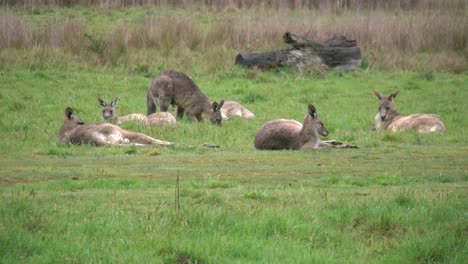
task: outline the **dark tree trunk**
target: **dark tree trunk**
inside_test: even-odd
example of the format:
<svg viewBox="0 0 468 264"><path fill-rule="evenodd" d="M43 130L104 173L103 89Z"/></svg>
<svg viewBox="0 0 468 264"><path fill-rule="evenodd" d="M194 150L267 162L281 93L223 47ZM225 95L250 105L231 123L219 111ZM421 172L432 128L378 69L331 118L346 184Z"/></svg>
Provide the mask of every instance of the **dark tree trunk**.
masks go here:
<svg viewBox="0 0 468 264"><path fill-rule="evenodd" d="M317 43L297 35L286 32L283 36L284 42L292 45L292 48L278 51L259 53L239 53L235 59L235 63L245 67L257 67L261 69L270 69L285 66L292 66L300 68L306 66L320 66L329 69L339 69L350 70L360 67L361 61L361 55L360 50L357 46L355 40L350 40L343 36L336 36L322 44Z"/></svg>

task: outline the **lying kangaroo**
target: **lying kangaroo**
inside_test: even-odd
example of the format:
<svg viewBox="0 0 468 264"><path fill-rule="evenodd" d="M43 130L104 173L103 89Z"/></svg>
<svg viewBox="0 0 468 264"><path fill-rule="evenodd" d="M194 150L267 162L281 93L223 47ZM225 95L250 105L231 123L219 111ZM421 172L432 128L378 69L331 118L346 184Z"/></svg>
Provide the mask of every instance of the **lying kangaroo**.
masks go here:
<svg viewBox="0 0 468 264"><path fill-rule="evenodd" d="M222 119L226 120L232 117L240 117L248 119L252 119L256 117L253 113L236 101L226 100L223 105L220 111L221 111Z"/></svg>
<svg viewBox="0 0 468 264"><path fill-rule="evenodd" d="M161 112L152 114L148 116L138 113L128 114L124 116L118 116L115 109L115 105L117 104L118 98L116 98L109 104L105 103L102 99L98 99L100 105L103 107L101 115L104 122L108 122L117 125L127 122L132 121L137 121L149 126L156 126L168 124L176 124L176 119L172 114L168 112Z"/></svg>
<svg viewBox="0 0 468 264"><path fill-rule="evenodd" d="M446 128L439 115L431 114L414 114L406 116L400 115L397 111L393 100L398 94L398 92L393 93L388 96L385 96L375 89L373 91L379 100L379 111L375 117L375 128L377 131L382 130L389 130L395 132L403 131L411 129L420 132L444 132Z"/></svg>
<svg viewBox="0 0 468 264"><path fill-rule="evenodd" d="M221 125L222 119L220 110L224 103L222 100L219 104L216 102L210 103L207 96L203 94L196 84L185 74L177 71L163 71L157 75L155 79L151 83L148 89L147 98L147 111L148 115L156 112L157 105L159 105L161 112L167 112L169 105L177 106L177 118L181 119L185 113L190 121L198 120L200 123L204 119L208 119L214 124Z"/></svg>
<svg viewBox="0 0 468 264"><path fill-rule="evenodd" d="M107 123L93 123L85 124L80 118L73 116L73 110L68 106L65 111L65 117L58 135L59 140L68 144L88 144L96 146L109 145L125 146L128 145L144 146L149 145L157 145L166 146L173 145L173 143L155 139L143 134L131 131L125 130L113 124Z"/></svg>
<svg viewBox="0 0 468 264"><path fill-rule="evenodd" d="M355 148L355 146L344 144L333 140L329 141L320 141L320 135L327 136L328 132L321 120L317 117L316 108L312 105L308 105L308 113L305 118L303 124L295 120L281 119L273 120L266 123L260 128L256 135L254 144L256 149L264 150L299 149L316 149L328 147L339 148Z"/></svg>

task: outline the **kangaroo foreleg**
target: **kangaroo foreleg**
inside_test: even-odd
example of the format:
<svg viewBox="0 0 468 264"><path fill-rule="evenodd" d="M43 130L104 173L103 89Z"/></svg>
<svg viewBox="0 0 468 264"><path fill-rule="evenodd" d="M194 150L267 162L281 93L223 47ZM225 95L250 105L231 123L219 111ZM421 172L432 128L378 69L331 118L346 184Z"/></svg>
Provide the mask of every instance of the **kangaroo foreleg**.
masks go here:
<svg viewBox="0 0 468 264"><path fill-rule="evenodd" d="M148 91L147 96L147 115L149 115L156 112L156 108L157 106L154 98L150 91Z"/></svg>
<svg viewBox="0 0 468 264"><path fill-rule="evenodd" d="M177 113L176 115L178 119L182 119L185 111L185 109L179 106L177 108Z"/></svg>

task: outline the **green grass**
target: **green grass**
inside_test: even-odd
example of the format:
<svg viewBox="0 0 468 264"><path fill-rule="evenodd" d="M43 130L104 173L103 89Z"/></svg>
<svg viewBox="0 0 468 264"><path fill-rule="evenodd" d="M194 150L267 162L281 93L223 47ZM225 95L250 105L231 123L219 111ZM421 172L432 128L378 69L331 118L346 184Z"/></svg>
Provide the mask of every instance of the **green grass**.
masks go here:
<svg viewBox="0 0 468 264"><path fill-rule="evenodd" d="M79 70L71 66L33 69L11 68L0 75L1 140L0 157L0 254L3 263L66 262L155 262L159 263L298 262L441 262L462 263L466 261L467 159L466 118L467 75L433 73L431 78L419 73L385 73L373 72L327 73L322 78L293 72L262 73L253 79L244 78L246 72L236 68L224 73L192 76L211 99L235 99L242 102L258 116L254 120L232 119L217 128L208 123L191 124L184 120L175 125L161 128L148 128L126 123L126 128L146 133L157 138L198 146L203 143L219 144L220 150L197 147L151 148L96 148L88 146L66 146L55 140L66 105L75 108L79 116L90 122L99 121L100 108L97 97L108 99L118 96L120 100L117 106L120 113L145 112L145 94L150 78L121 68ZM265 122L275 118L303 119L307 103L314 103L332 138L358 145L360 149L308 151L256 151L253 147L254 132ZM398 90L397 106L402 113L425 112L440 113L449 129L445 134L379 133L370 131L377 104L371 88L377 88L386 93ZM180 210L175 210L175 176L181 179Z"/></svg>
<svg viewBox="0 0 468 264"><path fill-rule="evenodd" d="M231 66L233 60L228 60L222 68L198 63L231 54L222 50L207 54L176 47L172 50L150 51L126 50L126 56L136 62L145 57L143 62L98 66L57 50L0 50L0 217L0 263L91 263L266 263L464 263L468 262L467 234L468 142L467 73L455 74L433 71L409 72L380 72L372 70L359 70L352 72L325 72L282 70L278 72L265 72L253 76L246 70ZM77 115L89 122L100 122L99 97L106 101L119 96L117 111L121 114L146 113L146 91L152 76L169 65L179 65L212 100L231 99L239 101L257 115L254 120L230 119L217 128L208 122L191 124L185 119L173 126L148 128L135 124L124 124L124 128L142 132L159 139L183 143L191 146L130 148L70 146L59 143L56 138L66 106L74 107ZM280 117L302 121L309 103L316 105L320 117L330 132L329 138L357 145L359 149L292 151L256 151L253 146L254 135L263 123ZM373 87L386 94L397 91L396 106L402 114L423 112L440 114L449 130L443 134L371 132L378 104ZM137 22L144 9L119 9L107 14L93 8L35 10L34 16L23 10L32 20L45 21L47 17L57 15L86 17L96 32L112 19ZM176 210L175 191L177 175L180 179L180 210ZM209 28L214 17L196 17ZM188 60L171 62L171 55L179 53ZM219 149L201 147L204 143L220 145Z"/></svg>

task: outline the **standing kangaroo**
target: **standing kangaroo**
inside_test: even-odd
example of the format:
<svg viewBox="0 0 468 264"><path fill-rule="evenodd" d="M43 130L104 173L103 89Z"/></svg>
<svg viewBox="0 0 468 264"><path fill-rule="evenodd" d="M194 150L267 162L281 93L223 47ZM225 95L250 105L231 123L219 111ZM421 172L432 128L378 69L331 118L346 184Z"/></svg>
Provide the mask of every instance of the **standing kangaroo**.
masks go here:
<svg viewBox="0 0 468 264"><path fill-rule="evenodd" d="M68 144L87 144L96 146L109 145L125 146L128 145L144 146L149 145L157 145L166 146L173 145L173 143L165 141L158 140L143 134L131 131L125 130L113 124L107 123L91 123L87 124L77 117L73 116L73 111L69 106L65 110L65 117L64 119L58 135L59 140Z"/></svg>
<svg viewBox="0 0 468 264"><path fill-rule="evenodd" d="M377 131L382 130L389 130L395 132L403 131L411 129L421 133L424 132L443 132L447 130L439 115L431 114L414 114L406 116L400 115L397 111L394 103L394 99L398 94L398 92L393 93L388 96L385 96L375 89L373 91L379 100L379 111L375 117L375 127Z"/></svg>
<svg viewBox="0 0 468 264"><path fill-rule="evenodd" d="M211 104L208 98L186 74L175 71L163 71L157 75L155 79L153 79L148 89L147 96L147 111L148 115L156 112L157 105L159 105L161 112L167 112L169 105L177 106L177 118L181 119L185 113L190 121L198 120L200 123L204 119L209 119L214 124L221 125L222 119L220 110L224 103L224 100L219 103L215 102Z"/></svg>
<svg viewBox="0 0 468 264"><path fill-rule="evenodd" d="M232 117L240 117L248 119L252 119L256 116L250 111L239 103L235 101L227 100L225 100L223 105L220 111L222 116L223 120L226 120Z"/></svg>
<svg viewBox="0 0 468 264"><path fill-rule="evenodd" d="M103 107L101 115L103 121L117 125L130 121L137 121L149 126L156 126L168 124L176 124L176 119L172 114L168 112L164 112L156 113L146 116L138 113L128 114L124 116L118 116L114 106L117 104L118 98L116 98L109 104L105 103L102 99L98 99L100 105Z"/></svg>

